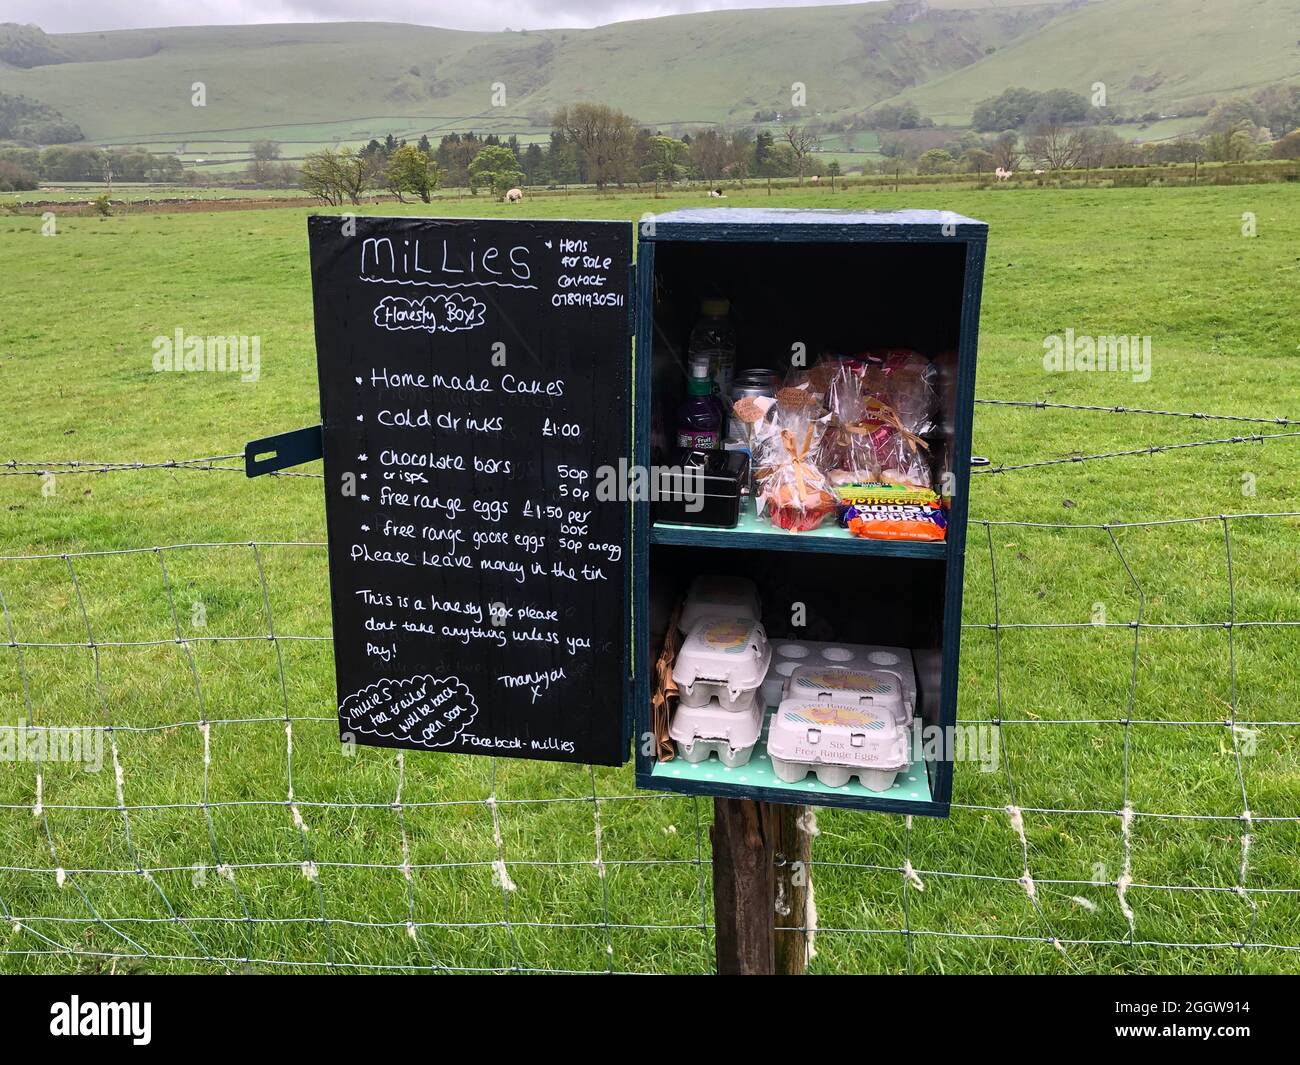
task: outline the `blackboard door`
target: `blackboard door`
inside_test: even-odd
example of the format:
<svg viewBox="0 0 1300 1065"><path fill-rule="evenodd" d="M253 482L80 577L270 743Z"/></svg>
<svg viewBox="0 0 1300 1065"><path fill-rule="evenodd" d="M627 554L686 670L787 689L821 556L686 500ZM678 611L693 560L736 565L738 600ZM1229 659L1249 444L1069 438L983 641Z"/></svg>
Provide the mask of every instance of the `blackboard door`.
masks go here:
<svg viewBox="0 0 1300 1065"><path fill-rule="evenodd" d="M629 222L469 220L315 216L309 226L324 451L329 557L340 731L345 741L381 746L613 765L625 762L630 622L629 506L614 477L630 463L630 276L632 227Z"/></svg>

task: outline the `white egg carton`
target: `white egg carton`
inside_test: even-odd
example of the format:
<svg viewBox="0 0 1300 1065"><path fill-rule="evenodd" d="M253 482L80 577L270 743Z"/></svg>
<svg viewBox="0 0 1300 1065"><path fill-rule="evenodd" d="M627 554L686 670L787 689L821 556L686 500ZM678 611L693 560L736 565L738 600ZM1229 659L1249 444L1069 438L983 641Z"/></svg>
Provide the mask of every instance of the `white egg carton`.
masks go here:
<svg viewBox="0 0 1300 1065"><path fill-rule="evenodd" d="M743 711L749 708L751 695L760 687L767 673L772 653L762 625L756 620L707 614L697 620L690 630L676 656L672 678L678 689L679 704L688 707L705 707L715 697L724 710Z"/></svg>
<svg viewBox="0 0 1300 1065"><path fill-rule="evenodd" d="M897 725L899 694L895 691L892 700L866 695L851 699L821 696L810 700L796 696L783 700L768 729L767 750L776 777L790 784L803 780L811 770L825 787L843 787L855 774L867 790L884 791L893 786L898 774L911 766L910 731Z"/></svg>
<svg viewBox="0 0 1300 1065"><path fill-rule="evenodd" d="M703 707L688 707L679 705L674 714L669 729L669 736L675 743L679 756L688 762L694 763L706 760L711 753L716 753L723 764L733 769L747 764L761 732L764 715L764 708L755 691L750 691L746 705L739 710L723 709L715 700Z"/></svg>
<svg viewBox="0 0 1300 1065"><path fill-rule="evenodd" d="M913 701L904 695L902 688L903 679L897 670L877 668L862 670L833 666L812 665L797 667L785 682L782 700L794 697L810 700L847 700L855 703L863 697L893 708L895 724L900 728L911 729L914 711Z"/></svg>
<svg viewBox="0 0 1300 1065"><path fill-rule="evenodd" d="M737 617L757 621L761 620L761 602L756 584L747 578L715 575L699 575L694 578L686 595L679 618L679 628L683 634L689 633L694 624L703 616Z"/></svg>
<svg viewBox="0 0 1300 1065"><path fill-rule="evenodd" d="M783 701L787 682L800 667L827 666L859 671L887 671L898 677L904 700L909 707L915 708L917 691L911 651L901 647L793 640L784 640L773 643L771 666L762 687L765 706L776 707Z"/></svg>

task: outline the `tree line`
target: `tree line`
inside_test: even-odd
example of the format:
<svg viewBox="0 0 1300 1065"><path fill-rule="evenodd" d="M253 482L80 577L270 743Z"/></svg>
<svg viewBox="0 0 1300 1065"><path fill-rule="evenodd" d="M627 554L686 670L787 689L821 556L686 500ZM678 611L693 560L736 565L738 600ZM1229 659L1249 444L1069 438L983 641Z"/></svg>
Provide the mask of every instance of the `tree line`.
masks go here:
<svg viewBox="0 0 1300 1065"><path fill-rule="evenodd" d="M357 203L366 192L380 190L428 202L439 187L453 186L500 196L514 186L671 184L684 180L742 183L749 178L799 178L839 174L839 164L817 158L826 126L808 123L771 130L709 128L676 134L643 125L625 112L599 103L579 103L538 118L551 124L548 140L522 145L515 135L448 133L434 146L425 134L412 144L389 135L359 148L331 147L307 154L299 167L281 159L279 144L268 140L252 141L245 177L254 185L296 185L329 204ZM864 172L914 170L920 174L981 173L1025 167L1048 170L1131 166L1207 160L1234 162L1266 157L1300 159L1300 85L1273 87L1204 104L1204 120L1195 133L1169 140L1135 144L1110 128L1116 114L1067 90L1009 89L976 105L969 131L938 128L911 104L884 104L868 114L881 131L879 165L864 157L859 165ZM199 171L184 170L178 157L134 148L107 149L62 144L49 147L0 147L0 191L34 189L39 181L199 181Z"/></svg>
<svg viewBox="0 0 1300 1065"><path fill-rule="evenodd" d="M971 129L962 133L923 126L881 138L880 151L888 160L882 170L909 168L925 174L1014 170L1022 166L1046 170L1137 166L1206 161L1236 162L1267 158L1300 159L1300 86L1272 86L1249 96L1235 96L1208 104L1199 128L1181 137L1141 143L1123 137L1107 124L1112 114L1107 108L1094 107L1080 95L1059 89L1042 93L1013 88L976 106Z"/></svg>
<svg viewBox="0 0 1300 1065"><path fill-rule="evenodd" d="M35 189L39 181L60 182L109 181L117 180L129 182L174 181L181 179L183 169L180 159L170 154L156 154L137 148L103 149L82 146L58 145L42 149L18 147L0 148L0 190L4 190L6 181L11 190Z"/></svg>
<svg viewBox="0 0 1300 1065"><path fill-rule="evenodd" d="M742 182L751 177L802 177L823 172L838 173L837 164L823 168L814 157L819 139L804 126L789 126L780 131L703 129L677 137L639 123L635 118L606 104L582 103L562 108L548 117L551 129L547 142L522 145L516 136L452 132L443 136L435 149L425 134L414 145L390 135L382 142L374 138L361 149L329 147L306 155L299 172L303 189L331 204L356 203L367 190L385 189L402 199L409 194L427 202L432 192L442 186L468 188L473 195L485 190L498 196L514 186L594 185L599 189L631 183L671 184L683 180Z"/></svg>

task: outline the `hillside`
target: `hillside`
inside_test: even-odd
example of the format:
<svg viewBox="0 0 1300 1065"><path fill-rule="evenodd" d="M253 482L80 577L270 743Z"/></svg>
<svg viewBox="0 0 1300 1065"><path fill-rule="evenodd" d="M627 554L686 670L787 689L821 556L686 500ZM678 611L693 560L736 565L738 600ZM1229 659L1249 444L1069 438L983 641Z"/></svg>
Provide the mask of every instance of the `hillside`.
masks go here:
<svg viewBox="0 0 1300 1065"><path fill-rule="evenodd" d="M404 118L429 122L473 117L480 128L516 128L531 114L580 99L606 100L652 123L749 121L757 110L789 111L792 82L807 84L810 111L858 111L874 102L960 68L1048 23L1061 5L954 0L926 5L909 2L707 13L612 24L594 29L485 33L374 23L184 28L48 36L49 48L61 62L20 68L0 64L0 89L42 101L80 124L91 141L133 141L177 134L244 132L259 126L330 125L312 132L323 137L386 130L383 121ZM189 86L199 80L207 85L207 107L191 107ZM490 94L493 82L505 83L507 107L493 109Z"/></svg>
<svg viewBox="0 0 1300 1065"><path fill-rule="evenodd" d="M462 129L542 135L549 110L581 99L613 103L651 124L748 123L757 112L789 114L792 82L807 85L807 114L850 115L886 100L909 99L940 123L964 124L978 101L1013 85L1090 92L1094 82L1105 81L1111 104L1130 109L1172 110L1184 103L1300 76L1300 0L1072 0L1054 3L986 0L892 0L855 5L700 13L576 29L485 33L383 23L343 23L162 29L47 35L32 27L0 26L0 92L23 95L79 125L91 143L145 143L217 157L263 135L306 150L313 144ZM206 85L206 107L191 106L192 83ZM492 107L492 85L505 85L506 106Z"/></svg>
<svg viewBox="0 0 1300 1065"><path fill-rule="evenodd" d="M974 64L933 80L906 96L938 122L968 120L973 102L993 96L1012 85L1042 90L1064 86L1088 96L1095 81L1105 83L1110 103L1137 110L1175 111L1195 100L1252 91L1267 85L1300 78L1300 0L1107 0L1058 13L1047 25Z"/></svg>

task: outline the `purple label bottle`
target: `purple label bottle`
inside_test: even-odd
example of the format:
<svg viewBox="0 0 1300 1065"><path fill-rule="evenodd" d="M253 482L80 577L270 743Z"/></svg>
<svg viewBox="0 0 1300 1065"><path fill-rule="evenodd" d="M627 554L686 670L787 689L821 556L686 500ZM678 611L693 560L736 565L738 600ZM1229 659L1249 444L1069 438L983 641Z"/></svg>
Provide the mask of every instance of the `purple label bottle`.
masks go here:
<svg viewBox="0 0 1300 1065"><path fill-rule="evenodd" d="M710 377L708 363L701 360L693 363L688 384L688 393L678 412L677 443L679 447L698 449L716 449L720 447L722 422L719 405L713 393L713 383Z"/></svg>

